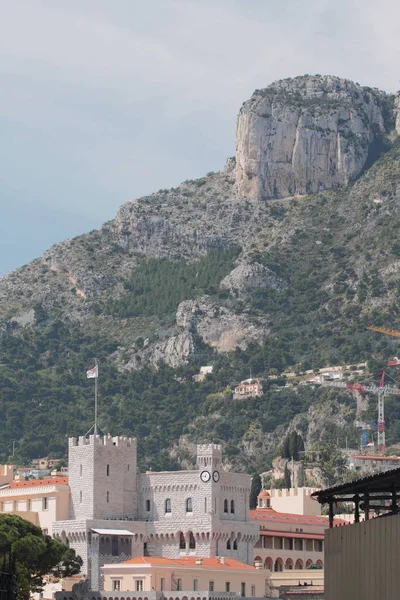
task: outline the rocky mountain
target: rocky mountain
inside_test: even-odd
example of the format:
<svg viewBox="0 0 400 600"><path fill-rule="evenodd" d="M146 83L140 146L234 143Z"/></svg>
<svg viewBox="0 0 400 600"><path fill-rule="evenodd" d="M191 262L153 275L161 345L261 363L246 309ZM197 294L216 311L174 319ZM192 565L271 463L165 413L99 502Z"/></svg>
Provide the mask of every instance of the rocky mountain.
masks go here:
<svg viewBox="0 0 400 600"><path fill-rule="evenodd" d="M87 234L52 246L41 258L0 279L0 401L5 412L0 449L4 456L9 439L24 439L20 452L25 456L49 452L63 454L65 433L81 433L82 422L90 426L90 395L83 374L97 356L108 379L103 384L103 422L110 430L136 434L142 441L142 465L163 467L187 459L187 447L177 442L183 434L189 446L196 441L220 441L226 444L228 460L238 468L266 470L262 466L277 454L284 432L294 428L303 436L307 448L340 432L357 441L354 419L374 414L374 399L367 400L362 412L353 395L282 388L282 383L266 383L271 371L280 373L286 368L312 368L343 362L370 361L371 372L396 351L394 341L366 331L367 323L399 327L400 249L398 238L400 194L399 98L336 77L306 76L274 83L256 92L240 109L237 126L236 157L228 159L224 170L124 204L114 220ZM231 407L231 387L250 372L266 380L263 399ZM400 416L394 401L387 401L389 442L400 442ZM214 364L214 372L203 384L194 384L192 376L201 364Z"/></svg>
<svg viewBox="0 0 400 600"><path fill-rule="evenodd" d="M330 188L346 185L361 173L372 151L393 128L393 99L377 89L364 88L350 81L336 77L306 76L276 82L264 89L255 91L250 100L244 103L240 111L237 125L236 148L236 180L240 195L267 199L314 193Z"/></svg>

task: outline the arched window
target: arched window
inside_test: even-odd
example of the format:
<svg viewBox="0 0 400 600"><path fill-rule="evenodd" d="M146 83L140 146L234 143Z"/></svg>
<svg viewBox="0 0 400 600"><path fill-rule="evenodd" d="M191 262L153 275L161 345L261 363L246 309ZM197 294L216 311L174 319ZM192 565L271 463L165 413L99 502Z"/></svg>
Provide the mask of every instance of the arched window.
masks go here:
<svg viewBox="0 0 400 600"><path fill-rule="evenodd" d="M184 550L185 548L186 550L186 541L183 533L181 531L180 534L179 548Z"/></svg>
<svg viewBox="0 0 400 600"><path fill-rule="evenodd" d="M233 550L237 550L238 548L237 540L235 539L233 543Z"/></svg>
<svg viewBox="0 0 400 600"><path fill-rule="evenodd" d="M193 509L192 498L187 498L186 501L186 512L193 512Z"/></svg>
<svg viewBox="0 0 400 600"><path fill-rule="evenodd" d="M226 498L224 501L224 513L228 513L228 501Z"/></svg>
<svg viewBox="0 0 400 600"><path fill-rule="evenodd" d="M234 500L231 500L230 507L230 511L231 513L235 513Z"/></svg>
<svg viewBox="0 0 400 600"><path fill-rule="evenodd" d="M190 532L189 537L189 549L194 549L196 548L196 544L194 536L192 532Z"/></svg>
<svg viewBox="0 0 400 600"><path fill-rule="evenodd" d="M228 539L226 545L226 549L229 550L231 549L231 541L232 540Z"/></svg>
<svg viewBox="0 0 400 600"><path fill-rule="evenodd" d="M150 500L148 498L146 501L146 511L149 512L150 512L151 508Z"/></svg>
<svg viewBox="0 0 400 600"><path fill-rule="evenodd" d="M171 513L171 499L166 499L165 504L165 513Z"/></svg>

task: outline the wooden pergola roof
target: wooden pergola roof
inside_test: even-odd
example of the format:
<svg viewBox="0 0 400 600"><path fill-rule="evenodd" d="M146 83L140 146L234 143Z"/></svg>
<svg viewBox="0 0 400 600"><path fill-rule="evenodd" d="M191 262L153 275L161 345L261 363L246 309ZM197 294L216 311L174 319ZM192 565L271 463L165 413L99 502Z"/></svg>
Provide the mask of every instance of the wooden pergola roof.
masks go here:
<svg viewBox="0 0 400 600"><path fill-rule="evenodd" d="M329 504L329 517L330 527L333 526L334 507L340 502L349 502L354 504L355 516L355 522L359 521L359 513L360 509L364 511L366 520L369 519L369 510L388 511L386 514L397 514L399 511L398 501L400 500L400 468L362 478L354 481L329 488L313 493L311 496L317 499L320 504Z"/></svg>

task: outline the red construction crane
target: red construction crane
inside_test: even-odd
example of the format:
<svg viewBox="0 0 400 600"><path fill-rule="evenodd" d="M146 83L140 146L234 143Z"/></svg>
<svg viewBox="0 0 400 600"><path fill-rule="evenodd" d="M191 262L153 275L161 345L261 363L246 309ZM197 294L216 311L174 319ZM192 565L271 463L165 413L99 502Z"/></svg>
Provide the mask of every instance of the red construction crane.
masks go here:
<svg viewBox="0 0 400 600"><path fill-rule="evenodd" d="M384 398L388 395L400 395L400 388L393 386L385 385L384 380L385 372L382 372L381 380L379 386L373 385L364 385L356 383L334 382L322 382L320 385L327 387L334 387L354 390L360 392L369 392L376 393L378 397L378 408L377 431L378 440L377 441L377 450L379 454L384 455L386 452L385 429L386 431L384 415Z"/></svg>

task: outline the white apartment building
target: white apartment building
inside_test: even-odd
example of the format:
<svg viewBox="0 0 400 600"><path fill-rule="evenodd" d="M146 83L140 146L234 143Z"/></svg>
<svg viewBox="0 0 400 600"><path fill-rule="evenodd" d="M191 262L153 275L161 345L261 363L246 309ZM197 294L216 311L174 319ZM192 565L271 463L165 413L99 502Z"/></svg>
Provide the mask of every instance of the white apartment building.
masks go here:
<svg viewBox="0 0 400 600"><path fill-rule="evenodd" d="M12 466L10 472L11 478L8 482L4 483L0 489L0 509L1 513L11 513L16 514L27 520L42 529L45 534L53 535L53 524L58 521L68 518L69 514L69 507L70 489L68 483L68 478L64 477L47 478L42 480L12 481Z"/></svg>

